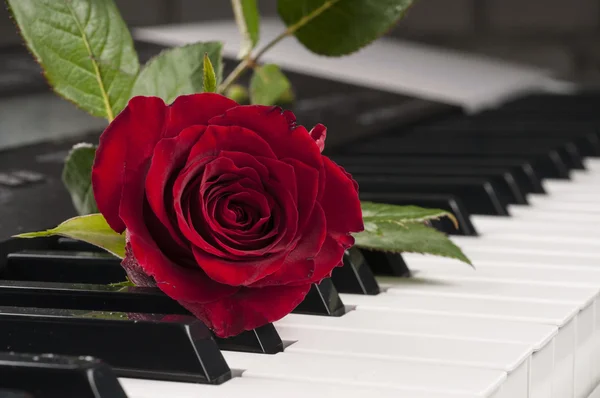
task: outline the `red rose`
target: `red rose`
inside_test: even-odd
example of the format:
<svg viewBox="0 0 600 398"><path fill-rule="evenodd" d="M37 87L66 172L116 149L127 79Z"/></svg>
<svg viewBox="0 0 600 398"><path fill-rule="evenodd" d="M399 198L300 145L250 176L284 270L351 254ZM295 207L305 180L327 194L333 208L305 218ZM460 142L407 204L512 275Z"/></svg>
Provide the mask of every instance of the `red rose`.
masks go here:
<svg viewBox="0 0 600 398"><path fill-rule="evenodd" d="M278 320L290 312L303 300L311 285L329 276L334 267L341 265L344 251L355 243L350 233L362 231L363 225L356 183L346 172L320 153L325 141L325 127L319 125L309 133L304 127L296 125L294 114L276 107L242 106L218 94L198 94L179 97L170 107L156 97L135 97L102 134L93 169L93 188L98 207L112 228L119 233L127 229L128 255L122 264L134 283L146 286L154 284L202 320L220 337L226 337Z"/></svg>

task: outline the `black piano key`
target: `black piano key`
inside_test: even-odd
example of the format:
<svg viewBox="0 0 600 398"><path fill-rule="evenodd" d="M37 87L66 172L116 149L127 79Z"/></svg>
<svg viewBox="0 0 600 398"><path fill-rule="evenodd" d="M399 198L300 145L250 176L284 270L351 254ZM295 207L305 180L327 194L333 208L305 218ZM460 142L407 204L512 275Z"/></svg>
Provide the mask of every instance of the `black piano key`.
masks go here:
<svg viewBox="0 0 600 398"><path fill-rule="evenodd" d="M328 278L323 280L320 284L313 284L309 292L306 297L292 312L302 314L326 316L341 316L345 314L345 307L333 283L330 278Z"/></svg>
<svg viewBox="0 0 600 398"><path fill-rule="evenodd" d="M127 398L112 369L100 360L89 357L70 357L46 354L0 353L0 397L62 398L66 397L89 398ZM12 395L7 390L13 390Z"/></svg>
<svg viewBox="0 0 600 398"><path fill-rule="evenodd" d="M410 177L366 176L359 175L354 177L359 184L360 188L359 194L362 200L371 200L375 202L384 202L384 196L378 197L378 193L433 194L448 194L460 197L468 211L472 214L477 214L507 216L508 212L507 207L509 202L506 198L506 193L502 192L501 188L488 179L463 177L465 178L451 177L446 178L440 177Z"/></svg>
<svg viewBox="0 0 600 398"><path fill-rule="evenodd" d="M428 166L420 167L399 167L369 166L350 166L344 168L356 178L363 175L366 179L370 175L376 175L398 177L425 176L426 177L475 177L488 178L501 189L509 203L514 204L528 204L526 197L527 191L527 186L519 186L511 171L504 169L457 169L450 167L432 167Z"/></svg>
<svg viewBox="0 0 600 398"><path fill-rule="evenodd" d="M421 157L413 156L392 157L386 156L334 156L333 159L345 168L352 169L371 166L384 168L387 167L392 170L397 167L400 168L406 168L437 167L442 169L446 167L462 170L497 169L508 169L516 180L526 193L537 193L541 194L546 193L541 182L541 178L536 172L531 162L525 159L503 158L490 157L492 158L474 157L465 158L442 156L425 156Z"/></svg>
<svg viewBox="0 0 600 398"><path fill-rule="evenodd" d="M0 307L0 351L12 351L35 354L42 352L74 356L84 355L100 358L113 368L117 376L213 384L220 384L231 378L231 372L210 332L203 323L192 317L180 315L166 315L117 312L97 312L85 310L67 310L11 307Z"/></svg>
<svg viewBox="0 0 600 398"><path fill-rule="evenodd" d="M336 289L340 293L357 294L372 295L376 295L380 293L379 285L375 279L374 275L366 261L360 250L356 248L350 248L343 256L344 266L335 268L332 273L331 279Z"/></svg>
<svg viewBox="0 0 600 398"><path fill-rule="evenodd" d="M94 252L99 252L104 253L106 252L102 249L89 243L68 238L58 237L56 244L56 250L67 251Z"/></svg>
<svg viewBox="0 0 600 398"><path fill-rule="evenodd" d="M98 252L85 252L50 250L24 250L7 254L6 264L0 271L0 277L4 279L43 281L72 282L84 282L102 284L118 283L124 281L126 277L126 273L120 265L120 260L111 254Z"/></svg>
<svg viewBox="0 0 600 398"><path fill-rule="evenodd" d="M535 137L539 139L549 139L562 140L573 143L583 156L600 156L600 133L588 124L578 122L552 121L529 119L512 118L508 121L504 119L505 115L499 115L495 113L489 113L462 119L458 123L454 121L450 126L440 123L417 129L413 133L420 134L430 132L442 131L445 137L452 136L467 136L477 133L504 139L508 139L522 136ZM481 123L485 124L482 129Z"/></svg>
<svg viewBox="0 0 600 398"><path fill-rule="evenodd" d="M192 316L192 314L157 288L135 287L128 287L122 288L110 286L79 283L58 283L48 282L0 280L0 306L46 308L50 309L54 308L127 313L156 313ZM225 339L214 337L221 350L274 354L283 350L282 340L272 324L268 324L254 330L244 332L237 336Z"/></svg>
<svg viewBox="0 0 600 398"><path fill-rule="evenodd" d="M277 354L275 353L283 352L284 346L280 337L273 324L271 323L252 330L246 331L238 335L226 339L216 338L219 348L224 351L234 351L254 353Z"/></svg>
<svg viewBox="0 0 600 398"><path fill-rule="evenodd" d="M396 253L391 253L378 251L362 250L363 255L367 261L373 273L377 275L387 276L410 277L411 273L409 269L400 254Z"/></svg>

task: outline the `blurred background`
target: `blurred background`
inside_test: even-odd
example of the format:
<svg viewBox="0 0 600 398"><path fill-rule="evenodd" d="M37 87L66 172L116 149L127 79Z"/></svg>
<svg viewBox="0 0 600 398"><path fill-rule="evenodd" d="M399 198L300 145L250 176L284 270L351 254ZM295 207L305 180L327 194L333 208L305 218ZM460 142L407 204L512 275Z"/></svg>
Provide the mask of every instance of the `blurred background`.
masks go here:
<svg viewBox="0 0 600 398"><path fill-rule="evenodd" d="M478 53L551 69L559 72L564 77L581 81L600 79L600 0L419 0L406 17L389 35L426 43ZM232 18L229 0L116 0L130 26L141 26ZM0 46L20 41L6 10L3 6L0 12ZM268 15L276 15L275 0L259 0L262 13Z"/></svg>

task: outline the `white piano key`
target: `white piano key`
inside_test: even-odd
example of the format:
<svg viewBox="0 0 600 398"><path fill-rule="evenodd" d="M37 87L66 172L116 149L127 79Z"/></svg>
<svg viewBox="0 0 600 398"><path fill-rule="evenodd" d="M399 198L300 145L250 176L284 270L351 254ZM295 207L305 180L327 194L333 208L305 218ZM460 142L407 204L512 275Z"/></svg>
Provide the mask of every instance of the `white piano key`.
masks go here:
<svg viewBox="0 0 600 398"><path fill-rule="evenodd" d="M477 231L482 234L507 233L520 233L530 236L534 235L566 236L579 237L577 236L586 237L593 236L597 231L596 225L591 224L583 224L575 222L570 223L564 220L559 223L551 219L529 219L531 220L516 219L512 217L498 217L494 216L472 215L471 221Z"/></svg>
<svg viewBox="0 0 600 398"><path fill-rule="evenodd" d="M598 288L576 287L568 287L557 284L519 281L485 280L470 280L452 276L429 276L425 278L415 278L411 280L389 279L381 284L389 294L408 292L413 294L470 297L475 300L484 297L494 297L503 299L510 297L517 299L551 302L571 302L577 304L581 311L576 318L576 330L577 335L574 362L569 358L570 364L565 363L566 359L555 365L562 375L574 371L578 388L586 390L598 371L587 366L591 361L592 352L591 348L598 337L593 320L596 309L595 305L600 305L594 302L598 296ZM566 375L565 377L554 377L557 384L555 389L563 394L569 391L573 391L573 379ZM572 354L572 348L565 351L565 355Z"/></svg>
<svg viewBox="0 0 600 398"><path fill-rule="evenodd" d="M589 224L597 225L600 220L600 215L596 214L574 213L563 213L550 210L538 209L534 207L527 207L523 205L509 205L508 210L511 215L516 221L525 220L546 220L554 222L557 229L559 224L563 222Z"/></svg>
<svg viewBox="0 0 600 398"><path fill-rule="evenodd" d="M577 193L592 194L596 195L600 194L600 187L593 184L586 184L581 181L575 182L571 180L553 180L549 179L544 181L543 185L547 192L551 194L558 193Z"/></svg>
<svg viewBox="0 0 600 398"><path fill-rule="evenodd" d="M398 336L367 333L347 330L342 334L323 329L298 328L281 326L278 331L282 339L296 342L285 349L288 353L296 353L336 355L351 358L369 358L408 362L462 366L505 371L508 375L507 384L516 384L521 395L527 396L529 388L529 377L532 349L529 344L515 343L485 342L437 337L408 335Z"/></svg>
<svg viewBox="0 0 600 398"><path fill-rule="evenodd" d="M463 296L432 296L404 292L394 295L383 293L377 296L370 296L342 294L342 300L348 305L354 305L360 310L391 312L397 313L400 319L407 314L418 313L458 315L479 318L495 319L547 324L559 326L559 331L555 339L554 372L552 383L552 396L556 398L572 397L574 390L574 353L579 352L584 352L583 342L577 342L576 326L580 313L580 307L577 303L563 304L548 302L525 301L509 297L497 298L474 298L467 295ZM591 306L586 313L591 312Z"/></svg>
<svg viewBox="0 0 600 398"><path fill-rule="evenodd" d="M583 255L596 256L600 259L600 239L591 237L576 239L578 238L544 237L532 237L530 240L526 235L521 238L517 235L511 236L483 235L480 237L470 237L454 236L451 238L468 256L470 251L474 250L478 251L495 252L499 254L509 251L524 251L530 253L541 252L547 254L551 253L571 255L574 251L579 254Z"/></svg>
<svg viewBox="0 0 600 398"><path fill-rule="evenodd" d="M124 378L120 378L119 381L127 394L128 398L164 398L168 397L181 398L281 398L329 398L333 397L356 398L363 398L372 394L385 398L397 398L400 391L388 388L349 386L324 382L314 382L308 383L296 381L275 380L247 377L236 377L220 385L203 385L190 383ZM483 396L468 394L459 394L437 393L425 391L409 390L405 391L413 398L475 398Z"/></svg>
<svg viewBox="0 0 600 398"><path fill-rule="evenodd" d="M516 266L512 264L508 266L485 263L479 263L476 271L470 268L452 265L446 262L425 261L421 258L413 260L412 256L404 256L408 266L420 276L426 277L430 275L440 278L459 278L473 280L491 281L498 280L539 282L572 286L590 287L600 289L600 267L595 268L565 267L554 266L550 268L541 266ZM598 380L600 370L595 358L600 357L600 327L594 324L594 309L580 314L578 321L578 354L581 353L577 359L575 372L581 388L575 396L586 396L589 390ZM600 308L600 303L596 302L596 313Z"/></svg>
<svg viewBox="0 0 600 398"><path fill-rule="evenodd" d="M513 249L515 250L505 250L500 253L496 250L477 250L477 248L472 248L468 252L468 256L475 265L479 261L488 261L493 260L498 262L523 264L523 263L555 265L567 265L576 267L580 266L589 267L597 267L600 262L597 256L593 255L578 253L565 254L559 251L556 253L546 253L539 251L532 251Z"/></svg>
<svg viewBox="0 0 600 398"><path fill-rule="evenodd" d="M515 321L498 320L453 314L402 313L365 311L355 310L348 313L342 317L318 317L306 315L292 314L275 323L277 330L281 327L296 328L327 329L343 335L348 331L359 331L376 334L385 334L398 335L401 340L403 335L432 336L480 341L523 343L531 346L534 352L531 364L531 374L530 397L550 397L554 367L554 339L557 334L557 327L549 325Z"/></svg>
<svg viewBox="0 0 600 398"><path fill-rule="evenodd" d="M225 358L233 369L245 369L241 378L263 378L271 380L275 379L293 381L301 381L306 383L323 382L348 386L387 388L396 390L397 394L411 396L413 391L427 391L433 393L460 394L473 395L479 397L508 398L525 396L523 371L514 374L509 378L506 372L479 368L421 363L411 361L372 359L310 353L289 352L289 348L286 352L274 355L260 355L235 352L223 352Z"/></svg>

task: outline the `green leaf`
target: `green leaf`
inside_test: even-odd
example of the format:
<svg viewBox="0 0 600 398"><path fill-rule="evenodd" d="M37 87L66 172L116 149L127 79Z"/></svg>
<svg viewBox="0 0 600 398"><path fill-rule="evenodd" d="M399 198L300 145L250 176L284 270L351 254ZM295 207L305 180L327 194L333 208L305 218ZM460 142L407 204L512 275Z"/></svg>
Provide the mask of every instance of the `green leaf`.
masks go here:
<svg viewBox="0 0 600 398"><path fill-rule="evenodd" d="M80 215L98 213L98 209L95 200L92 187L91 175L96 149L95 145L83 143L74 146L66 159L62 175L63 182L70 194L75 208Z"/></svg>
<svg viewBox="0 0 600 398"><path fill-rule="evenodd" d="M259 29L260 17L256 0L232 0L232 6L234 13L236 22L242 36L241 46L238 56L240 59L245 57L250 54L255 47L259 40Z"/></svg>
<svg viewBox="0 0 600 398"><path fill-rule="evenodd" d="M457 259L468 264L472 265L470 260L464 255L460 248L455 245L446 235L432 228L419 223L408 223L404 225L400 225L395 223L385 222L377 225L375 230L368 230L355 234L355 246L366 249L398 253L407 252L429 254Z"/></svg>
<svg viewBox="0 0 600 398"><path fill-rule="evenodd" d="M278 100L290 87L290 83L277 65L271 64L267 64L267 65L256 67L250 83L250 98L252 104L269 105L275 104Z"/></svg>
<svg viewBox="0 0 600 398"><path fill-rule="evenodd" d="M123 109L130 97L131 90L139 69L139 63L130 33L117 8L112 0L8 0L9 7L28 47L36 59L42 66L49 83L58 94L71 101L92 115L105 118L111 121Z"/></svg>
<svg viewBox="0 0 600 398"><path fill-rule="evenodd" d="M239 104L248 104L249 99L249 95L248 90L244 86L236 84L232 84L226 91L224 95L233 100Z"/></svg>
<svg viewBox="0 0 600 398"><path fill-rule="evenodd" d="M125 258L125 233L119 234L112 230L104 218L101 214L94 214L71 218L55 228L44 231L27 233L16 235L17 238L34 238L52 236L57 235L83 241L101 248L120 258Z"/></svg>
<svg viewBox="0 0 600 398"><path fill-rule="evenodd" d="M207 54L214 68L217 84L222 80L222 43L218 42L200 42L189 45L168 49L153 58L144 66L135 83L132 95L157 96L161 98L167 103L172 103L178 96L202 92L204 83L204 55Z"/></svg>
<svg viewBox="0 0 600 398"><path fill-rule="evenodd" d="M395 205L361 201L361 207L364 223L372 223L376 224L384 222L389 222L401 225L408 223L424 222L425 221L447 217L451 219L455 227L458 228L458 223L453 214L441 209L428 209L415 206L401 206Z"/></svg>
<svg viewBox="0 0 600 398"><path fill-rule="evenodd" d="M316 54L331 56L340 56L352 53L369 44L384 34L401 19L414 0L278 0L278 10L279 14L288 27L288 32L293 33L303 45Z"/></svg>
<svg viewBox="0 0 600 398"><path fill-rule="evenodd" d="M203 91L212 93L216 92L217 88L217 84L216 79L215 72L207 52L204 56L203 67Z"/></svg>

